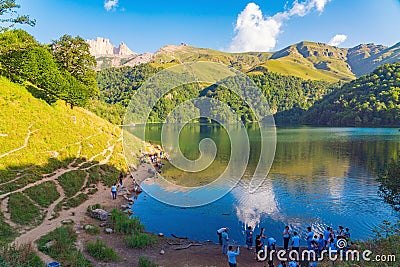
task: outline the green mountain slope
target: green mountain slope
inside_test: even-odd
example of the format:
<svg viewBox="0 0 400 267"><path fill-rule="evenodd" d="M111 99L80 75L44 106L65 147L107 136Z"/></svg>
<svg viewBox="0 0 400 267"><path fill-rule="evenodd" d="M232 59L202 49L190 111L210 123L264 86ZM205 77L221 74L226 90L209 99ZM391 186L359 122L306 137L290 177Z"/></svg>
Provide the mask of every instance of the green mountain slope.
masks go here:
<svg viewBox="0 0 400 267"><path fill-rule="evenodd" d="M47 206L56 200L60 201L59 208L78 205L87 198L87 194L95 192L98 181L110 185L116 182L120 172L125 172L127 168L123 154L121 132L120 128L82 108L76 107L72 109L62 101L50 106L44 101L33 97L24 86L15 84L2 77L0 77L0 149L0 200L8 201L8 209L11 214L11 221L18 225L13 229L18 231L18 226L36 226L46 214L46 209L37 209L39 205ZM57 179L64 191L54 187ZM66 195L58 200L63 191ZM18 204L22 198L24 203ZM3 238L0 234L0 244ZM141 142L136 142L139 147Z"/></svg>
<svg viewBox="0 0 400 267"><path fill-rule="evenodd" d="M303 123L317 125L340 126L400 126L400 63L394 64L387 64L380 67L375 70L370 74L361 77L356 80L349 83L334 91L315 103L309 110L305 112L302 119Z"/></svg>

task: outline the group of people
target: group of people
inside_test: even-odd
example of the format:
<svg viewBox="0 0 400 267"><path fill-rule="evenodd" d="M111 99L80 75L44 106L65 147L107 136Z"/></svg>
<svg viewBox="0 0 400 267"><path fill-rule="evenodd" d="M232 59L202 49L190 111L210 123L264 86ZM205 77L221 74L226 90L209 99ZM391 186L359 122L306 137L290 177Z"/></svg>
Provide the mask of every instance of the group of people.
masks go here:
<svg viewBox="0 0 400 267"><path fill-rule="evenodd" d="M326 250L335 253L346 250L349 246L350 242L350 233L349 228L344 228L343 226L339 226L336 232L331 227L327 227L322 233L317 233L313 231L311 227L307 227L307 233L305 237L307 245L307 250L313 250L318 258L321 256L322 251ZM256 259L259 261L264 258L265 254L270 255L271 251L276 251L276 239L272 237L267 238L265 232L265 228L262 227L259 234L256 235L255 240L255 245ZM228 256L228 262L230 267L236 267L236 256L238 256L240 252L239 248L235 249L229 245L229 236L228 234L229 228L224 227L217 230L217 234L219 238L219 242L222 248L222 253ZM296 231L292 231L287 225L282 232L283 244L283 248L285 251L296 250L299 256L301 239L299 235ZM248 226L245 232L245 240L248 251L253 249L253 237L254 233L252 227ZM283 260L278 267L298 267L299 265L297 261L299 259L293 259L287 263ZM310 267L315 267L318 263L316 258L313 262L308 263ZM268 267L275 267L271 257L268 263ZM338 240L345 241L338 245ZM292 249L288 249L290 245Z"/></svg>

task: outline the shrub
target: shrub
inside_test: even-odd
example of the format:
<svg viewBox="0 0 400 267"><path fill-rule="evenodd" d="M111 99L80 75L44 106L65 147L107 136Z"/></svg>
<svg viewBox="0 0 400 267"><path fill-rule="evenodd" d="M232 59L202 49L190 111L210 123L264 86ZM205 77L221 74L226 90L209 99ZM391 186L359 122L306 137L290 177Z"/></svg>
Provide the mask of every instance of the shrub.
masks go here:
<svg viewBox="0 0 400 267"><path fill-rule="evenodd" d="M137 217L131 218L125 213L124 212L117 209L113 209L111 213L111 222L113 223L114 229L116 232L126 234L136 234L140 233L144 231L144 226L139 220Z"/></svg>
<svg viewBox="0 0 400 267"><path fill-rule="evenodd" d="M141 256L140 255L139 260L138 266L141 267L156 267L159 265L157 265L152 261L146 257Z"/></svg>
<svg viewBox="0 0 400 267"><path fill-rule="evenodd" d="M132 235L126 237L125 241L128 246L134 248L144 248L155 243L156 243L157 239L155 235L144 233L140 233Z"/></svg>
<svg viewBox="0 0 400 267"><path fill-rule="evenodd" d="M90 242L86 244L86 250L90 256L91 255L94 258L98 260L107 262L112 261L117 261L118 257L114 250L103 242L102 240L98 239L94 242Z"/></svg>

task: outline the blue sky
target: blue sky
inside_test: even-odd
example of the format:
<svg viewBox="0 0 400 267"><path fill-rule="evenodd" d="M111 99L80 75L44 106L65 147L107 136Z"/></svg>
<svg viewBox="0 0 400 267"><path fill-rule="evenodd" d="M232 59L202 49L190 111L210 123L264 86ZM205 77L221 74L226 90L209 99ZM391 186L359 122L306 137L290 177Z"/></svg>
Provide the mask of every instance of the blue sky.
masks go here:
<svg viewBox="0 0 400 267"><path fill-rule="evenodd" d="M186 43L190 45L230 51L275 51L297 42L304 40L332 43L341 47L351 47L361 43L375 43L390 46L400 41L400 0L394 0L262 0L258 1L230 0L169 1L161 0L145 1L125 0L16 0L21 6L20 13L27 14L36 19L37 24L34 28L23 27L40 42L48 43L64 34L78 35L86 39L93 39L99 36L108 38L115 46L122 40L135 52L154 52L164 45ZM337 34L336 40L331 39Z"/></svg>

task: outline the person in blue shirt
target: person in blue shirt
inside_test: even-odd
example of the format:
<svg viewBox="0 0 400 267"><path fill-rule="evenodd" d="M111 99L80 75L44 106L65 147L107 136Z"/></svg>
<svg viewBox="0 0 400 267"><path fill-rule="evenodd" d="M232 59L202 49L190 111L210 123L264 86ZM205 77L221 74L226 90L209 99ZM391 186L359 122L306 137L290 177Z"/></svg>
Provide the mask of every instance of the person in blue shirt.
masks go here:
<svg viewBox="0 0 400 267"><path fill-rule="evenodd" d="M323 234L320 234L319 237L318 241L317 239L318 249L319 253L317 254L320 256L322 251L325 249L325 242Z"/></svg>
<svg viewBox="0 0 400 267"><path fill-rule="evenodd" d="M328 245L330 237L330 227L326 227L328 228L324 231L324 234L325 248L329 247L328 246Z"/></svg>
<svg viewBox="0 0 400 267"><path fill-rule="evenodd" d="M349 228L346 228L344 234L345 239L346 237L347 243L347 247L350 247L350 240L351 242L350 238L351 234L350 236Z"/></svg>
<svg viewBox="0 0 400 267"><path fill-rule="evenodd" d="M292 250L297 250L295 251L300 252L299 247L300 249L300 238L297 233L298 232L294 232L293 235L294 235L291 240L292 240Z"/></svg>
<svg viewBox="0 0 400 267"><path fill-rule="evenodd" d="M229 266L232 267L237 267L236 255L237 257L240 253L239 247L237 247L236 252L233 247L234 246L229 246L229 251L227 253Z"/></svg>
<svg viewBox="0 0 400 267"><path fill-rule="evenodd" d="M111 188L112 198L114 201L117 197L117 185L112 185Z"/></svg>
<svg viewBox="0 0 400 267"><path fill-rule="evenodd" d="M281 261L280 265L277 267L287 267L286 262L285 261Z"/></svg>
<svg viewBox="0 0 400 267"><path fill-rule="evenodd" d="M286 226L283 232L284 245L284 249L287 250L288 250L288 246L290 238L290 233L289 226Z"/></svg>
<svg viewBox="0 0 400 267"><path fill-rule="evenodd" d="M252 247L253 238L253 234L252 227L250 226L248 226L246 232L246 241L247 249L249 249L249 251Z"/></svg>
<svg viewBox="0 0 400 267"><path fill-rule="evenodd" d="M299 267L299 266L296 261L293 260L289 262L289 267Z"/></svg>
<svg viewBox="0 0 400 267"><path fill-rule="evenodd" d="M336 240L333 238L331 238L330 241L330 245L329 249L330 253L335 254L337 253L338 249L338 247L336 245Z"/></svg>
<svg viewBox="0 0 400 267"><path fill-rule="evenodd" d="M271 237L267 239L267 253L269 253L273 250L275 250L276 240L272 237Z"/></svg>
<svg viewBox="0 0 400 267"><path fill-rule="evenodd" d="M314 233L311 229L311 227L307 227L308 232L307 237L306 236L308 250L312 250L313 249L312 244L312 242L311 244L314 234Z"/></svg>
<svg viewBox="0 0 400 267"><path fill-rule="evenodd" d="M226 228L225 229L222 233L222 252L223 254L227 254L228 248L228 243L229 239L227 231L229 231Z"/></svg>

